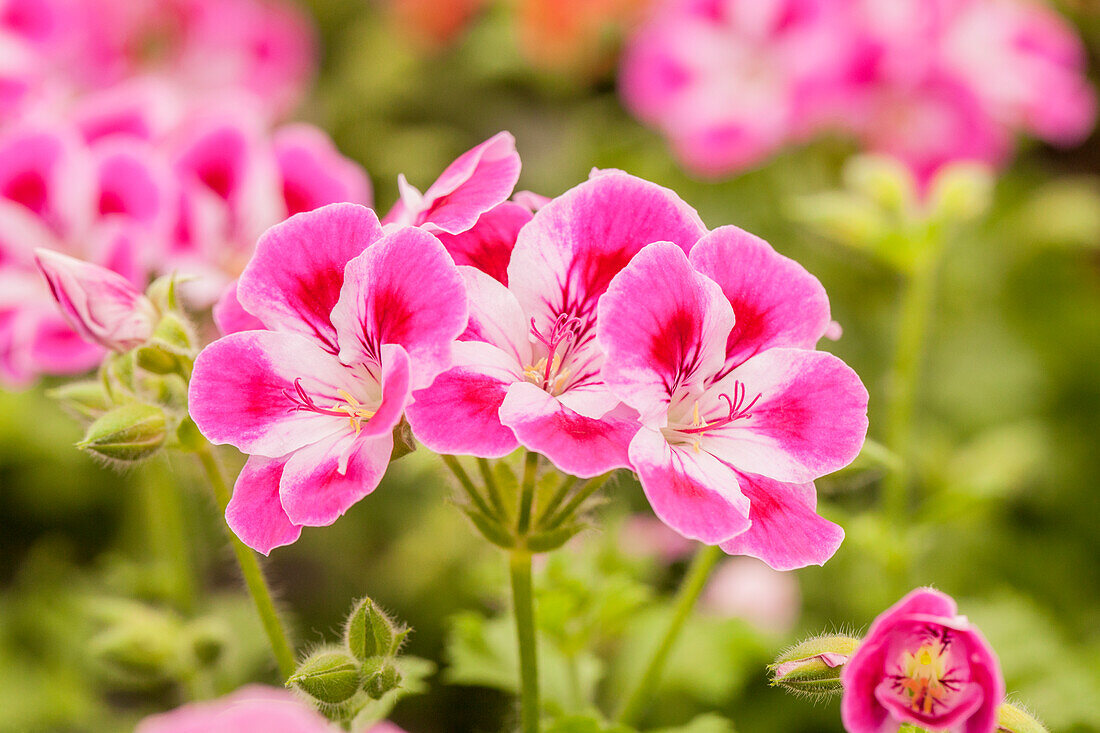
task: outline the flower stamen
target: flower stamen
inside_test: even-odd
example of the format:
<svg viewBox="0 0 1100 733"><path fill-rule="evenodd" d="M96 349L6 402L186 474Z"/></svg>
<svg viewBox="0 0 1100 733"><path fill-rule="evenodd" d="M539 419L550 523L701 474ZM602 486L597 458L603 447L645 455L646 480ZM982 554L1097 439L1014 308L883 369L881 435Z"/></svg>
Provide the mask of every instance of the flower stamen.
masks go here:
<svg viewBox="0 0 1100 733"><path fill-rule="evenodd" d="M524 377L551 394L556 394L563 390L571 373L569 368L562 369L562 361L576 339L582 323L580 318L562 313L555 320L551 326L549 333L545 335L536 328L534 317L530 322L530 333L547 348L547 356L534 364L524 368Z"/></svg>
<svg viewBox="0 0 1100 733"><path fill-rule="evenodd" d="M357 436L361 430L363 423L368 421L375 415L376 411L371 410L364 405L356 398L348 392L342 389L337 390L340 401L335 402L329 407L320 407L301 385L301 378L296 378L294 382L294 392L288 389L283 390L283 394L295 404L287 410L292 413L304 410L318 414L340 417L347 417L351 426L355 431Z"/></svg>

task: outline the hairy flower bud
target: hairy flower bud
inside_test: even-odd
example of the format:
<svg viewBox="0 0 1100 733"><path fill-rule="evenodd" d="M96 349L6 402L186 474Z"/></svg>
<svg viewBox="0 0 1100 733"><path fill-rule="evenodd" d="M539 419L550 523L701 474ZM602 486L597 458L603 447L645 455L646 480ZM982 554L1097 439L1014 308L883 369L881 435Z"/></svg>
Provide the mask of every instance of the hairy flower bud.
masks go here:
<svg viewBox="0 0 1100 733"><path fill-rule="evenodd" d="M130 403L111 409L90 425L83 440L76 444L78 448L111 460L126 462L138 461L151 456L161 449L165 441L167 429L165 413L159 407L141 403Z"/></svg>
<svg viewBox="0 0 1100 733"><path fill-rule="evenodd" d="M997 711L997 722L996 733L1049 733L1048 728L1027 712L1018 706L1008 703L1002 703Z"/></svg>
<svg viewBox="0 0 1100 733"><path fill-rule="evenodd" d="M395 689L400 685L402 677L395 665L391 661L378 660L372 663L365 664L363 671L364 680L363 688L372 699L379 700L387 693Z"/></svg>
<svg viewBox="0 0 1100 733"><path fill-rule="evenodd" d="M127 351L143 343L152 336L157 317L156 310L151 301L118 273L50 250L38 249L35 254L36 262L63 314L80 336L86 340L117 352Z"/></svg>
<svg viewBox="0 0 1100 733"><path fill-rule="evenodd" d="M826 696L843 692L840 680L841 669L860 643L858 639L840 635L828 635L808 639L792 647L779 656L769 668L772 674L771 685L781 686L792 692L814 696Z"/></svg>
<svg viewBox="0 0 1100 733"><path fill-rule="evenodd" d="M391 657L395 655L403 642L409 631L406 627L397 624L378 608L370 598L364 598L359 602L346 621L345 630L345 642L353 655L363 662L372 657Z"/></svg>
<svg viewBox="0 0 1100 733"><path fill-rule="evenodd" d="M78 419L87 420L93 420L101 416L111 408L112 403L105 391L102 382L98 380L89 380L68 383L48 391L48 396L57 401L63 409Z"/></svg>
<svg viewBox="0 0 1100 733"><path fill-rule="evenodd" d="M313 653L304 661L287 681L286 685L295 687L311 697L323 703L338 704L347 701L359 690L361 677L359 662L342 650L327 648Z"/></svg>

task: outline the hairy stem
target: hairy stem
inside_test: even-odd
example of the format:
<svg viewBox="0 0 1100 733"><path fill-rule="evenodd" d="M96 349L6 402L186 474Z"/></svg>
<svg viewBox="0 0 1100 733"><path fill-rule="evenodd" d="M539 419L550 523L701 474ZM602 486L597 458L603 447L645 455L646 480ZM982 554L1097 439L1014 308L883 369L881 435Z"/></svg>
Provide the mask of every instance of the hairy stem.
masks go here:
<svg viewBox="0 0 1100 733"><path fill-rule="evenodd" d="M625 700L617 716L618 723L635 726L652 696L659 681L666 661L685 623L689 617L703 589L711 571L723 553L718 546L703 546L696 554L677 594L672 617L666 630L637 683Z"/></svg>
<svg viewBox="0 0 1100 733"><path fill-rule="evenodd" d="M609 480L613 472L608 473L589 479L559 511L551 517L546 516L545 512L542 518L540 528L547 530L556 528L561 525L576 512L579 507Z"/></svg>
<svg viewBox="0 0 1100 733"><path fill-rule="evenodd" d="M535 483L539 457L537 453L528 452L526 456L517 523L517 535L521 537L527 534L530 524L534 495Z"/></svg>
<svg viewBox="0 0 1100 733"><path fill-rule="evenodd" d="M296 667L295 655L275 608L271 593L255 553L241 542L226 525L226 532L238 562L241 572L267 635L281 675L284 680L292 675ZM210 445L206 445L196 452L213 489L217 503L223 514L231 497L231 491Z"/></svg>
<svg viewBox="0 0 1100 733"><path fill-rule="evenodd" d="M442 455L443 462L451 471L470 500L475 506L480 511L488 517L492 517L496 516L485 501L456 457L449 455Z"/></svg>
<svg viewBox="0 0 1100 733"><path fill-rule="evenodd" d="M149 545L153 555L171 571L171 594L173 602L182 613L189 614L194 608L197 592L197 584L193 559L188 546L183 498L178 484L167 477L159 465L155 470L143 476L142 487L144 491Z"/></svg>

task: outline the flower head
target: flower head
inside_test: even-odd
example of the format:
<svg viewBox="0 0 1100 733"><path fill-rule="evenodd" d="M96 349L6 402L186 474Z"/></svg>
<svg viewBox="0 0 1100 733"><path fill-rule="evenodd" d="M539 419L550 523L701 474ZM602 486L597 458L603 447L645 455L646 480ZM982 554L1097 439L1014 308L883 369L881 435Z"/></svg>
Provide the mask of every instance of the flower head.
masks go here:
<svg viewBox="0 0 1100 733"><path fill-rule="evenodd" d="M229 443L250 455L227 511L227 521L245 543L263 552L297 539L302 526L327 526L379 484L393 449L393 431L402 417L412 389L425 387L450 364L452 342L466 326L466 297L458 270L436 238L421 229L401 226L385 234L372 210L352 204L335 204L297 215L267 231L236 286L240 306L266 329L235 332L211 344L197 358L190 388L191 415L202 432L214 443Z"/></svg>
<svg viewBox="0 0 1100 733"><path fill-rule="evenodd" d="M867 393L856 374L836 357L812 348L830 325L828 303L821 285L797 264L775 253L767 243L734 227L723 227L703 237L687 254L673 244L657 243L644 248L614 279L599 304L597 338L607 355L600 374L610 392L639 413L642 425L630 442L629 459L658 517L686 537L721 545L728 553L754 555L778 570L825 562L844 537L840 528L816 515L813 479L847 465L858 454L866 432Z"/></svg>
<svg viewBox="0 0 1100 733"><path fill-rule="evenodd" d="M979 631L957 612L953 599L932 589L922 588L912 592L877 618L840 675L844 688L841 710L845 728L852 733L866 733L896 730L904 723L932 730L958 730L967 733L990 733L995 727L997 710L1006 692L996 656Z"/></svg>

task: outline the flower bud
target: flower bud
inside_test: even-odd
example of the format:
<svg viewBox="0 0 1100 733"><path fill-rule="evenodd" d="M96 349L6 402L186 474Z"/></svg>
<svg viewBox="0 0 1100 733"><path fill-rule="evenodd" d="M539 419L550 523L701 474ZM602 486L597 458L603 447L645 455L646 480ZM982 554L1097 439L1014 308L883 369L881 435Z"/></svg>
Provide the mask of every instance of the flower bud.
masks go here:
<svg viewBox="0 0 1100 733"><path fill-rule="evenodd" d="M408 628L395 624L369 597L361 600L349 616L345 626L345 642L353 655L362 662L372 657L390 657L395 655L409 632Z"/></svg>
<svg viewBox="0 0 1100 733"><path fill-rule="evenodd" d="M863 195L888 211L902 212L911 208L916 200L916 183L908 168L901 162L888 156L860 155L852 158L845 165L843 175L848 188Z"/></svg>
<svg viewBox="0 0 1100 733"><path fill-rule="evenodd" d="M400 685L402 677L395 665L391 661L379 660L377 662L365 664L363 672L365 679L363 688L372 699L379 700L387 693L395 689Z"/></svg>
<svg viewBox="0 0 1100 733"><path fill-rule="evenodd" d="M858 639L840 635L828 635L808 639L792 647L779 656L769 668L772 673L771 685L780 686L796 693L822 697L843 692L839 675L844 665L860 643Z"/></svg>
<svg viewBox="0 0 1100 733"><path fill-rule="evenodd" d="M159 407L141 403L129 403L110 410L90 425L84 438L77 447L107 459L126 462L137 461L152 456L163 446L167 430L165 414Z"/></svg>
<svg viewBox="0 0 1100 733"><path fill-rule="evenodd" d="M932 181L928 199L929 212L932 217L946 221L964 222L978 218L990 208L995 180L992 170L987 166L975 163L958 162L947 166L938 173Z"/></svg>
<svg viewBox="0 0 1100 733"><path fill-rule="evenodd" d="M152 336L157 317L156 310L151 301L118 273L50 250L38 249L35 254L36 262L63 314L80 336L86 340L117 352L127 351L143 343Z"/></svg>
<svg viewBox="0 0 1100 733"><path fill-rule="evenodd" d="M230 645L231 632L222 619L211 616L195 620L186 626L185 635L189 642L193 656L200 666L210 667L223 657L226 649Z"/></svg>
<svg viewBox="0 0 1100 733"><path fill-rule="evenodd" d="M331 704L338 704L347 701L359 690L361 677L359 663L344 651L335 649L322 649L310 655L287 681L287 686L293 686L320 702Z"/></svg>
<svg viewBox="0 0 1100 733"><path fill-rule="evenodd" d="M48 391L48 396L57 401L62 408L78 419L93 420L101 416L111 408L112 403L105 391L102 383L97 380L88 380L69 383Z"/></svg>
<svg viewBox="0 0 1100 733"><path fill-rule="evenodd" d="M116 682L130 685L145 686L178 677L184 666L184 657L178 621L171 617L141 609L114 623L90 639L87 647L91 658L105 674Z"/></svg>
<svg viewBox="0 0 1100 733"><path fill-rule="evenodd" d="M1027 712L1019 707L1009 703L1002 703L997 711L997 724L996 733L1049 733L1048 729L1039 721Z"/></svg>

